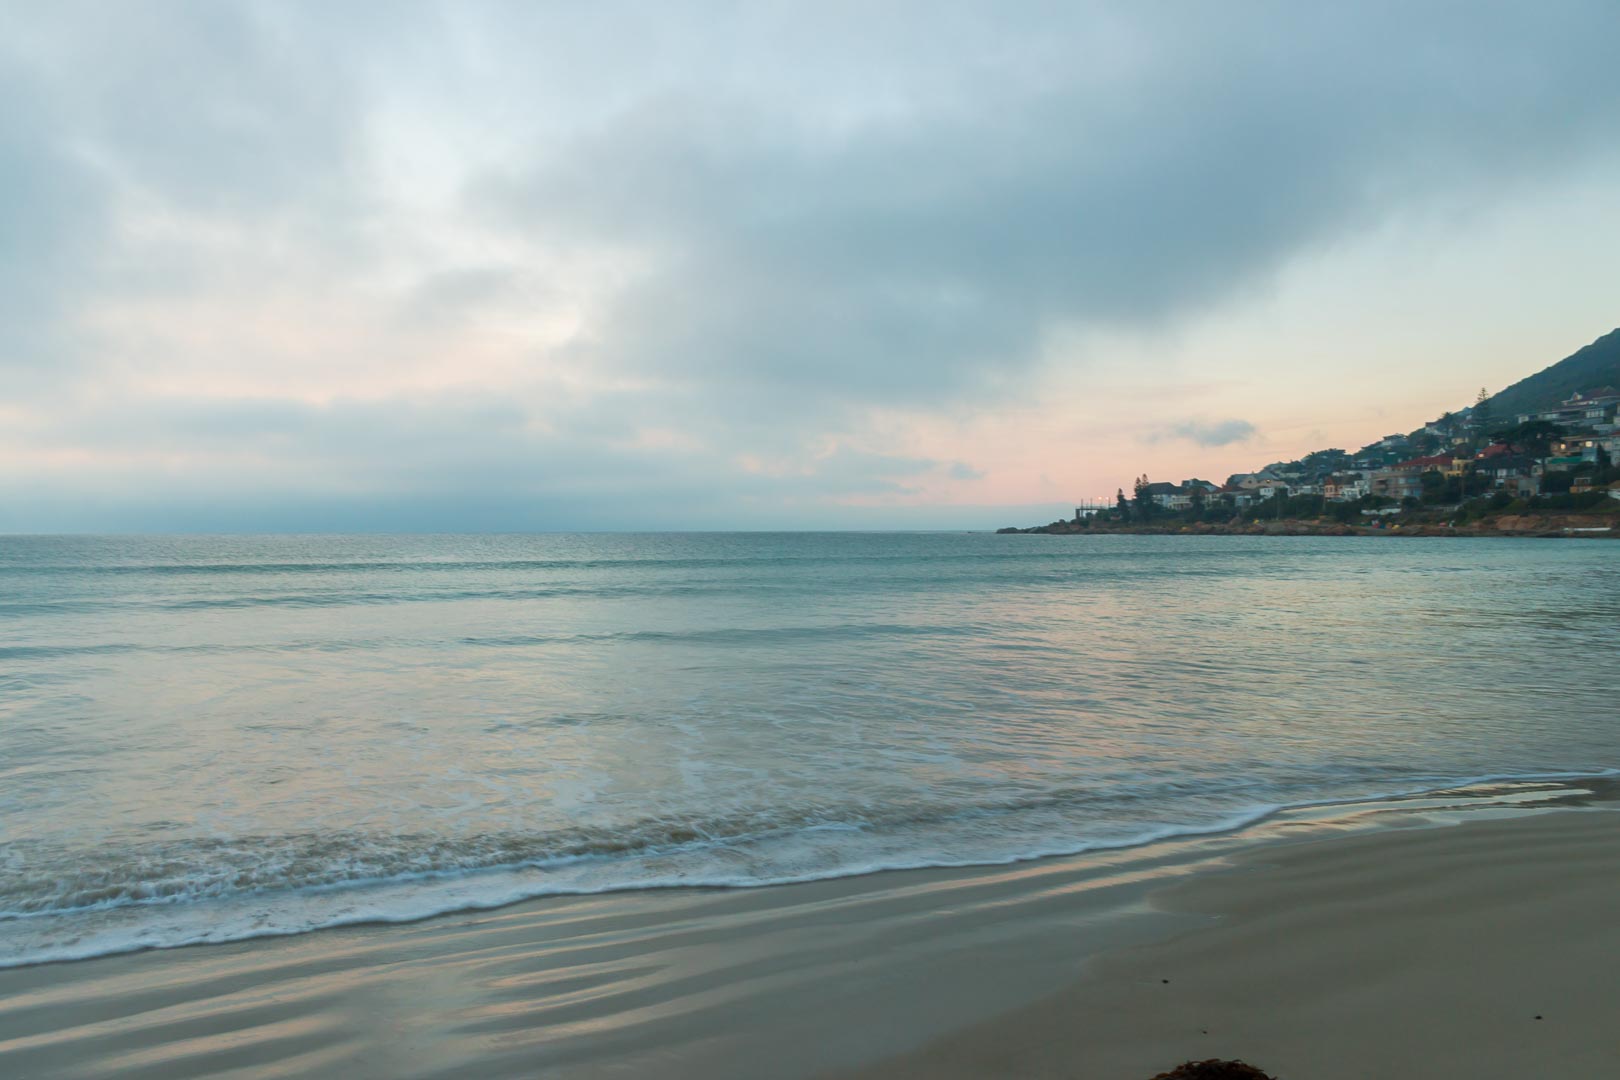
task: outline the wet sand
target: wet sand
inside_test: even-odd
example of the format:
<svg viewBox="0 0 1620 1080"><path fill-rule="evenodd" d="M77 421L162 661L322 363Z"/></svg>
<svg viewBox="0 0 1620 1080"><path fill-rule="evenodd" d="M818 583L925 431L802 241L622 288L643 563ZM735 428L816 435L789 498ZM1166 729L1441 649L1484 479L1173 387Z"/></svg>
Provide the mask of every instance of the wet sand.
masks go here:
<svg viewBox="0 0 1620 1080"><path fill-rule="evenodd" d="M1076 986L1031 1006L966 1029L913 1054L846 1075L871 1078L1038 1077L1145 1079L1188 1059L1240 1058L1286 1080L1590 1077L1620 1075L1620 980L1620 814L1602 810L1362 836L1250 854L1233 873L1205 875L1154 898L1169 909L1215 914L1220 922L1190 934L1104 956Z"/></svg>
<svg viewBox="0 0 1620 1080"><path fill-rule="evenodd" d="M1605 1075L1620 1058L1613 965L1620 956L1620 815L1607 808L1540 809L1580 794L1548 785L1521 785L1462 811L1435 797L1285 816L1240 834L1002 868L920 871L753 890L674 890L553 899L399 926L373 926L0 971L0 1076L681 1077L1147 1077L1188 1057L1241 1056L1285 1078Z"/></svg>

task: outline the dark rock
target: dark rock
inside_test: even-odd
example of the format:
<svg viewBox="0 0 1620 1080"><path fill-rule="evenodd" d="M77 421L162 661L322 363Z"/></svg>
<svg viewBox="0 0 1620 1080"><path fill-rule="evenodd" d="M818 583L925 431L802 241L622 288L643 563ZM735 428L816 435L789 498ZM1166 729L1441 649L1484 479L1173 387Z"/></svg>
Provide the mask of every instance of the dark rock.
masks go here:
<svg viewBox="0 0 1620 1080"><path fill-rule="evenodd" d="M1277 1080L1268 1074L1239 1060L1226 1060L1210 1059L1199 1062L1186 1062L1170 1071L1159 1074L1152 1080Z"/></svg>

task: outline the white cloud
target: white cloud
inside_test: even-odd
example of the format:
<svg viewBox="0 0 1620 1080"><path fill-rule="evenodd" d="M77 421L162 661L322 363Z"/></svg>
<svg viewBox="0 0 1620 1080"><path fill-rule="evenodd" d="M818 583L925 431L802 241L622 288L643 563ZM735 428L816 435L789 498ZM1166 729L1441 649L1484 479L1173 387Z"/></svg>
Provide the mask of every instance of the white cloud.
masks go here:
<svg viewBox="0 0 1620 1080"><path fill-rule="evenodd" d="M1053 5L744 6L705 16L688 5L350 4L14 5L0 53L0 95L29 106L0 113L0 359L10 384L0 480L11 527L32 528L48 494L136 491L153 508L202 492L298 514L299 500L387 498L428 508L475 496L489 508L555 506L558 527L603 519L590 506L636 500L682 522L735 523L767 502L836 523L851 503L978 499L1063 454L1062 416L1081 405L1050 400L1015 462L1010 417L1055 387L1083 388L1095 354L1051 347L1064 336L1169 335L1255 298L1299 266L1403 217L1532 201L1554 180L1595 170L1620 133L1620 78L1610 54L1620 15L1610 3L1535 6L1275 5L1167 9ZM1104 408L1119 424L1206 449L1263 442L1250 420L1167 422L1152 391ZM1148 358L1143 381L1170 379L1170 360ZM1572 348L1607 325L1561 332ZM1226 405L1176 402L1172 416Z"/></svg>

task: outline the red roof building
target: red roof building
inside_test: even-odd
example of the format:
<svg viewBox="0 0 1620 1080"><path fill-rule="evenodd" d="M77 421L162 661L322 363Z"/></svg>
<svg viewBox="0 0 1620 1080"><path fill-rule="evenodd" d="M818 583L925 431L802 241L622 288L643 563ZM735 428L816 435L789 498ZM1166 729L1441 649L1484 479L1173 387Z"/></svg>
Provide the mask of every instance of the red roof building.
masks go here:
<svg viewBox="0 0 1620 1080"><path fill-rule="evenodd" d="M1452 467L1453 459L1452 455L1446 454L1415 458L1396 464L1392 469L1422 472L1432 470L1445 470Z"/></svg>

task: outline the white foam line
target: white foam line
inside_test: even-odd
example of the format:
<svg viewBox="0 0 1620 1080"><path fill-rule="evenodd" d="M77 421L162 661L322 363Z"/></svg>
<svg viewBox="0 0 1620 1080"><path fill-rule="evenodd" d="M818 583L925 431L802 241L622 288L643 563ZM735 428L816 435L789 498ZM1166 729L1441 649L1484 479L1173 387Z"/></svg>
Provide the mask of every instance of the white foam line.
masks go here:
<svg viewBox="0 0 1620 1080"><path fill-rule="evenodd" d="M19 951L11 956L0 955L0 969L78 960L155 949L299 935L325 929L374 924L407 924L453 913L490 910L547 896L582 896L676 888L752 888L848 878L893 871L1004 866L1044 859L1142 847L1170 840L1236 832L1288 811L1380 803L1495 783L1592 780L1620 776L1620 769L1605 767L1590 770L1523 773L1493 773L1458 779L1437 777L1418 778L1419 786L1369 795L1260 805L1205 825L1164 826L1125 838L1028 849L999 858L959 860L944 859L884 860L840 866L834 870L797 875L785 874L766 878L723 875L629 880L594 886L523 886L406 910L372 907L297 926L262 926L206 931L155 942L150 926L94 941L76 938L72 944ZM355 892L420 883L425 874L400 878L376 879L287 891L290 896ZM438 883L465 882L538 867L522 864L437 875Z"/></svg>

